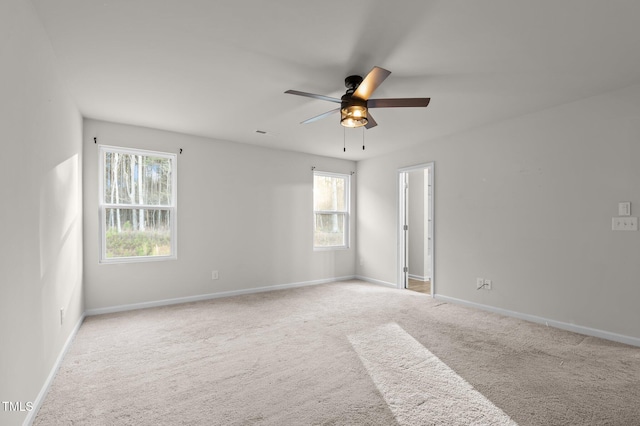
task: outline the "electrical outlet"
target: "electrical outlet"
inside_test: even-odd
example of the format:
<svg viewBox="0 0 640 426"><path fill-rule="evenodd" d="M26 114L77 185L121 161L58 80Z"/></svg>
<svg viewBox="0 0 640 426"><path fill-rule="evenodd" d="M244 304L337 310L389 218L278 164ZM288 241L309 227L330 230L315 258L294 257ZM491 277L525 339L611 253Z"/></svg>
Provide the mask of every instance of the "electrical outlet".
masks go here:
<svg viewBox="0 0 640 426"><path fill-rule="evenodd" d="M62 325L64 321L65 314L65 310L64 308L60 308L60 324Z"/></svg>
<svg viewBox="0 0 640 426"><path fill-rule="evenodd" d="M617 231L638 231L638 217L612 217L612 230Z"/></svg>
<svg viewBox="0 0 640 426"><path fill-rule="evenodd" d="M477 278L476 281L476 289L478 290L483 288L485 282L483 278Z"/></svg>
<svg viewBox="0 0 640 426"><path fill-rule="evenodd" d="M484 288L488 290L491 290L492 288L492 280L489 279L485 279L484 282Z"/></svg>
<svg viewBox="0 0 640 426"><path fill-rule="evenodd" d="M216 271L212 271L212 280L216 280L219 279L219 275L217 269Z"/></svg>

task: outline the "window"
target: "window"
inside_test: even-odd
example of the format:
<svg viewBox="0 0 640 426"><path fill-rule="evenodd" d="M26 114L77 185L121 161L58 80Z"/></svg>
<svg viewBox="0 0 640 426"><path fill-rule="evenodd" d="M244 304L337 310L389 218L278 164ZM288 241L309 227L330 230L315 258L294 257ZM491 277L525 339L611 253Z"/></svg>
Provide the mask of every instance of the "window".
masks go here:
<svg viewBox="0 0 640 426"><path fill-rule="evenodd" d="M172 259L176 259L176 156L172 154L104 146L100 146L99 215L100 215L101 253L100 261L104 263Z"/></svg>
<svg viewBox="0 0 640 426"><path fill-rule="evenodd" d="M349 247L349 207L350 175L322 172L314 172L313 196L314 200L314 249L333 249Z"/></svg>

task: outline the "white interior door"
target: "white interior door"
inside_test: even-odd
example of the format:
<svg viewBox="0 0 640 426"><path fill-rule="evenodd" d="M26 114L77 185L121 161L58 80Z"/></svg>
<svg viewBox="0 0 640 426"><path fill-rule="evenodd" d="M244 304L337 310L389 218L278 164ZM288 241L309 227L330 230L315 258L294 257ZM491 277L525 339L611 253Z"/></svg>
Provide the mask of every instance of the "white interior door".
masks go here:
<svg viewBox="0 0 640 426"><path fill-rule="evenodd" d="M404 249L403 278L404 288L408 288L409 272L409 207L408 203L409 201L408 197L409 191L409 179L408 173L403 173L404 177L404 217L403 219Z"/></svg>
<svg viewBox="0 0 640 426"><path fill-rule="evenodd" d="M424 235L420 236L424 249L420 266L424 266L422 275L429 278L432 297L435 293L434 251L434 163L428 163L398 170L398 284L398 288L408 288L409 270L409 258L410 247L409 243L411 230L409 224L409 173L419 171L424 172L424 197Z"/></svg>
<svg viewBox="0 0 640 426"><path fill-rule="evenodd" d="M424 199L425 205L424 204L425 220L425 230L424 234L425 242L425 252L424 275L431 283L433 280L432 262L433 244L433 237L432 239L433 231L432 227L433 221L433 213L431 208L433 201L433 194L430 176L432 169L430 168L426 168L424 174L424 181L425 195Z"/></svg>

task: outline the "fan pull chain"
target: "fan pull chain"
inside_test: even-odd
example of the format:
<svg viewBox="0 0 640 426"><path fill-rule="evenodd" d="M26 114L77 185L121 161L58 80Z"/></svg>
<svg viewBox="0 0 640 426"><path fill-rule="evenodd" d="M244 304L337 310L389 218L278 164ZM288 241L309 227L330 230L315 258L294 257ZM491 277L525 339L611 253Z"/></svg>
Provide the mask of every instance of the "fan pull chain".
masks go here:
<svg viewBox="0 0 640 426"><path fill-rule="evenodd" d="M363 144L362 149L365 150L365 128L363 125L362 130L362 138Z"/></svg>
<svg viewBox="0 0 640 426"><path fill-rule="evenodd" d="M346 129L347 128L343 127L343 152L346 152Z"/></svg>

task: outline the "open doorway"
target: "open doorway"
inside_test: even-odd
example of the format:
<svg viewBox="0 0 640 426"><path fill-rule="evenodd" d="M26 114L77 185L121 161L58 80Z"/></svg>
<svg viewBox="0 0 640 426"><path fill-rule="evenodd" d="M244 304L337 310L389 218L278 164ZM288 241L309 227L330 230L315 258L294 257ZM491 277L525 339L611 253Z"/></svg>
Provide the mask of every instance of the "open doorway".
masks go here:
<svg viewBox="0 0 640 426"><path fill-rule="evenodd" d="M434 195L434 163L428 163L400 169L398 173L399 206L398 225L398 287L433 295L435 294L433 249L434 245Z"/></svg>

